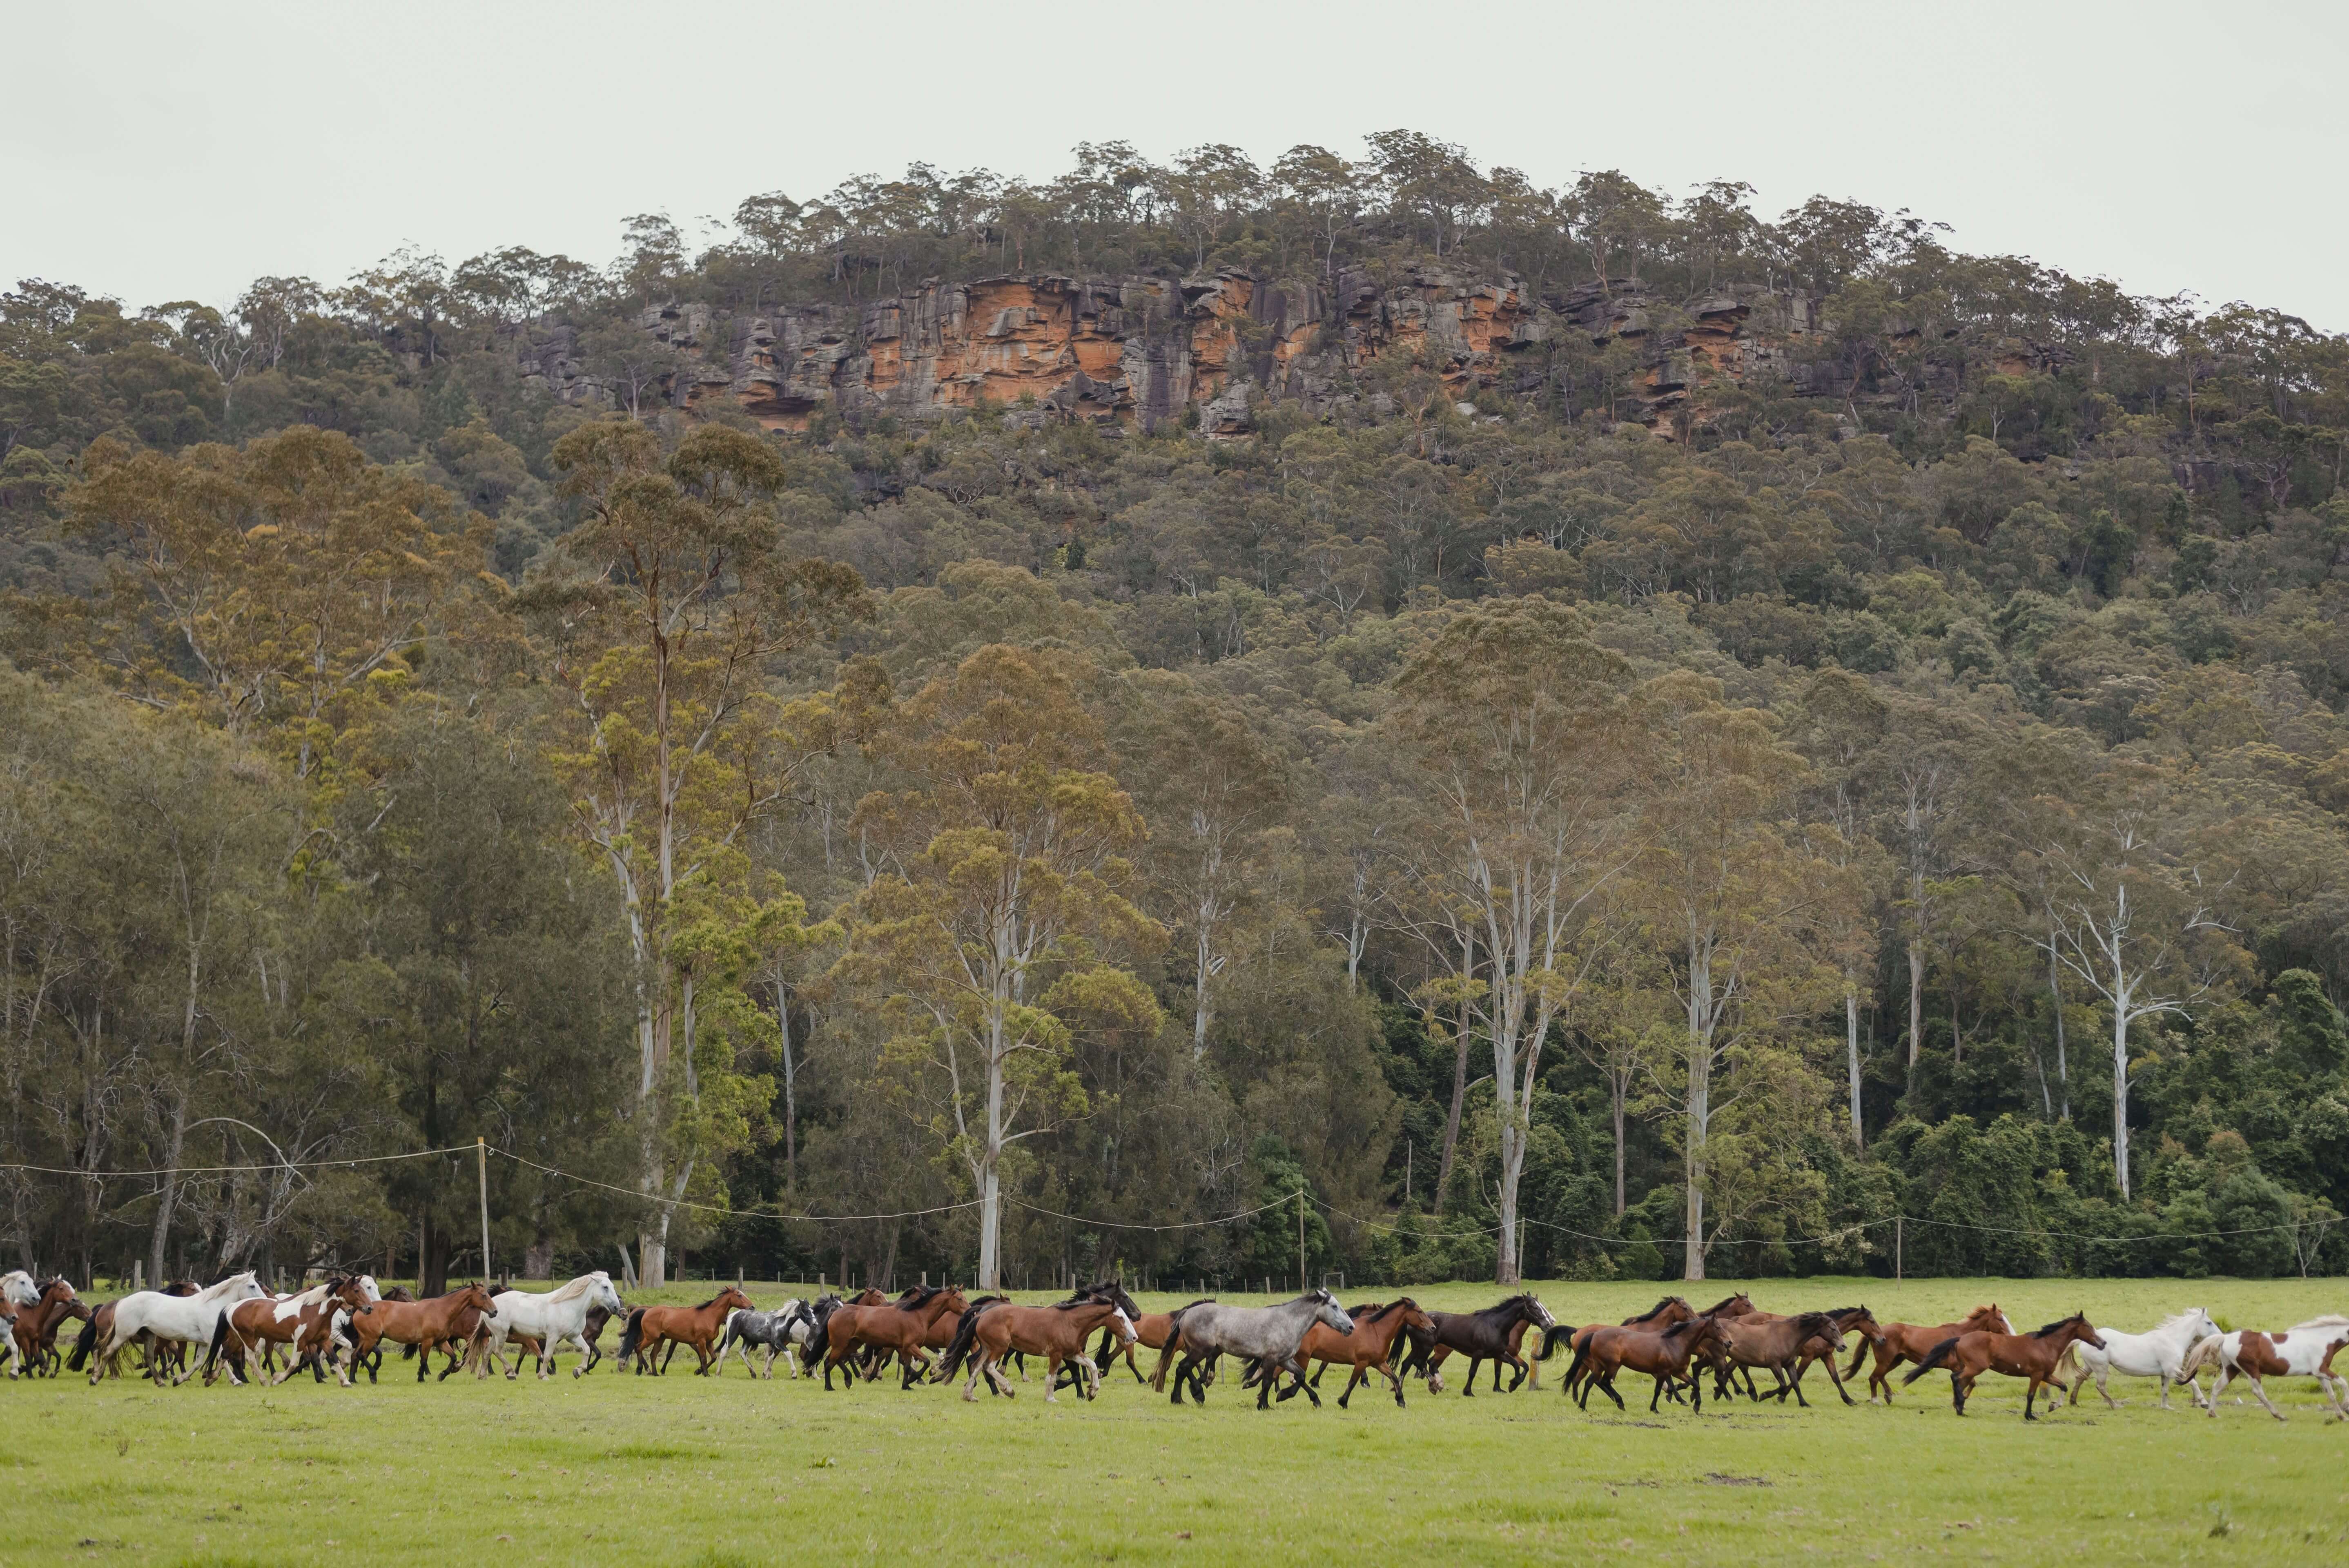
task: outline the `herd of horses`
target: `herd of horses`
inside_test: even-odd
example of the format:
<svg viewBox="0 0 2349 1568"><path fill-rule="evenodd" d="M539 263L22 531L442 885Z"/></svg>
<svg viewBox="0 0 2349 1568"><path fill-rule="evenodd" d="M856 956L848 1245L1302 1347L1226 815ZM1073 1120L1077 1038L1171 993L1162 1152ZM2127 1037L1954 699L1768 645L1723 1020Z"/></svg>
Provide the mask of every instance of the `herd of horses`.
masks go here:
<svg viewBox="0 0 2349 1568"><path fill-rule="evenodd" d="M2158 1378L2164 1409L2176 1385L2214 1417L2220 1394L2238 1377L2279 1420L2265 1377L2313 1377L2335 1417L2349 1419L2349 1379L2332 1367L2349 1339L2349 1316L2321 1316L2280 1331L2223 1330L2199 1307L2175 1314L2142 1335L2097 1328L2080 1313L2022 1334L1994 1303L1942 1325L1879 1322L1866 1306L1785 1315L1761 1311L1742 1291L1701 1311L1676 1295L1619 1324L1560 1325L1531 1293L1467 1314L1426 1310L1408 1296L1342 1308L1326 1289L1267 1307L1232 1306L1206 1297L1165 1313L1147 1313L1114 1281L1081 1286L1064 1300L1036 1306L945 1285L790 1300L766 1312L733 1285L695 1306L626 1306L606 1273L585 1274L546 1293L470 1284L422 1301L364 1274L335 1275L291 1295L270 1295L248 1271L205 1287L181 1281L93 1305L63 1279L37 1280L21 1271L0 1276L0 1360L10 1378L84 1371L94 1387L137 1351L140 1374L159 1383L285 1381L305 1369L350 1387L361 1369L375 1382L388 1343L416 1361L419 1383L441 1354L441 1380L467 1367L515 1378L525 1360L551 1378L559 1351L576 1352L575 1378L605 1359L600 1336L613 1320L623 1323L614 1364L639 1375L665 1375L680 1346L694 1352L697 1375L719 1375L733 1355L752 1377L821 1376L827 1390L895 1374L902 1388L963 1378L963 1398L1015 1397L1031 1357L1043 1360L1047 1400L1067 1387L1090 1400L1121 1358L1139 1384L1200 1405L1227 1357L1261 1408L1303 1393L1318 1408L1319 1380L1332 1366L1348 1372L1338 1403L1380 1380L1400 1408L1411 1377L1441 1394L1451 1358L1466 1358L1461 1393L1470 1398L1487 1362L1495 1393L1538 1381L1540 1365L1570 1349L1562 1387L1585 1410L1594 1391L1628 1408L1616 1379L1627 1372L1651 1379L1651 1413L1671 1402L1701 1412L1708 1380L1714 1398L1808 1402L1803 1379L1819 1367L1846 1405L1857 1404L1846 1384L1868 1363L1867 1398L1885 1402L1930 1371L1947 1371L1958 1415L1987 1371L2025 1382L2024 1419L2036 1420L2039 1394L2074 1405L2089 1380L2111 1406L2110 1375ZM68 1354L57 1343L71 1322L82 1325ZM1158 1352L1146 1374L1136 1352Z"/></svg>

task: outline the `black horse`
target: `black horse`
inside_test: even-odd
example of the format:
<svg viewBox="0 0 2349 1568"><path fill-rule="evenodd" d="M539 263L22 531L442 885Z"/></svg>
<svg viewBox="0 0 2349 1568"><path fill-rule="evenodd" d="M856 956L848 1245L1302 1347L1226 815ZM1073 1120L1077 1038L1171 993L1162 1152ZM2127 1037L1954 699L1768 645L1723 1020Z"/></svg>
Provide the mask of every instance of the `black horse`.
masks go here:
<svg viewBox="0 0 2349 1568"><path fill-rule="evenodd" d="M1494 1362L1494 1391L1501 1391L1501 1368L1504 1362L1516 1369L1507 1391L1516 1391L1531 1370L1528 1363L1512 1352L1509 1342L1514 1329L1523 1322L1543 1336L1536 1359L1549 1360L1557 1347L1557 1338L1550 1333L1558 1326L1532 1294L1516 1295L1479 1312L1461 1314L1433 1312L1428 1315L1434 1324L1433 1331L1405 1329L1412 1349L1401 1370L1404 1377L1416 1373L1434 1378L1429 1358L1439 1346L1469 1358L1470 1367L1462 1387L1464 1397L1472 1397L1480 1365L1486 1360Z"/></svg>

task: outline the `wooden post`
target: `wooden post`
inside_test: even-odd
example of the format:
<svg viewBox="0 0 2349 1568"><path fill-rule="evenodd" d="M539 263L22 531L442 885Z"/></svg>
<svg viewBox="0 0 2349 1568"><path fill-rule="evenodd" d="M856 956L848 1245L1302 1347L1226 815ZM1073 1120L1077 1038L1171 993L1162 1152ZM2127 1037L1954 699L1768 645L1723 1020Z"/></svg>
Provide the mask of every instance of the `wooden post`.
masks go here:
<svg viewBox="0 0 2349 1568"><path fill-rule="evenodd" d="M1902 1281L1905 1277L1903 1263L1905 1216L1896 1216L1896 1282Z"/></svg>
<svg viewBox="0 0 2349 1568"><path fill-rule="evenodd" d="M485 1284L492 1278L486 1191L486 1138L477 1136L477 1168L482 1255L482 1275Z"/></svg>
<svg viewBox="0 0 2349 1568"><path fill-rule="evenodd" d="M1306 1288L1306 1256L1305 1246L1306 1191L1301 1186L1298 1192L1298 1243L1299 1294L1303 1294Z"/></svg>

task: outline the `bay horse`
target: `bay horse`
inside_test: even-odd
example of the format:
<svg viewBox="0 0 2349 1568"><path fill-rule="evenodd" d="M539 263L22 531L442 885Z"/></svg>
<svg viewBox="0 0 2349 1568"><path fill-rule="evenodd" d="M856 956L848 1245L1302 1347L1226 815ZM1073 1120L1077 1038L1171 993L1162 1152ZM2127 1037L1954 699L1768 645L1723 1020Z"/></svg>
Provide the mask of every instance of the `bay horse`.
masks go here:
<svg viewBox="0 0 2349 1568"><path fill-rule="evenodd" d="M1800 1407L1808 1408L1797 1376L1804 1356L1816 1341L1826 1340L1836 1351L1841 1347L1833 1318L1824 1312L1811 1312L1789 1317L1772 1315L1723 1320L1716 1317L1716 1336L1729 1361L1748 1373L1757 1366L1770 1370L1778 1385L1765 1397L1782 1401L1791 1392ZM1828 1368L1832 1378L1835 1370L1831 1357ZM1847 1395L1843 1395L1846 1404L1853 1403Z"/></svg>
<svg viewBox="0 0 2349 1568"><path fill-rule="evenodd" d="M424 1382L434 1348L460 1348L470 1344L473 1323L468 1323L468 1315L487 1315L494 1307L489 1286L474 1283L439 1297L408 1303L385 1299L373 1303L365 1314L336 1313L332 1320L336 1328L347 1334L355 1347L355 1364L375 1354L386 1339L413 1349L418 1360L417 1382ZM370 1382L375 1381L376 1372L369 1367ZM455 1365L441 1373L444 1380Z"/></svg>
<svg viewBox="0 0 2349 1568"><path fill-rule="evenodd" d="M972 1305L963 1312L961 1326L947 1352L938 1380L949 1381L966 1359L971 1367L962 1398L975 1403L975 1388L983 1376L991 1390L1016 1398L1016 1391L999 1368L1003 1359L1015 1352L1045 1357L1047 1364L1047 1402L1056 1402L1061 1367L1065 1362L1080 1374L1074 1382L1079 1398L1090 1400L1098 1395L1101 1368L1084 1350L1093 1328L1108 1325L1123 1340L1132 1337L1132 1324L1121 1305L1105 1295L1084 1295L1044 1307L1023 1307L1000 1297Z"/></svg>
<svg viewBox="0 0 2349 1568"><path fill-rule="evenodd" d="M90 1306L79 1299L71 1284L61 1276L37 1283L36 1298L29 1304L18 1304L9 1334L16 1358L8 1376L15 1379L21 1371L38 1376L56 1376L61 1357L54 1346L61 1324L71 1317L88 1322L93 1317Z"/></svg>
<svg viewBox="0 0 2349 1568"><path fill-rule="evenodd" d="M1373 1371L1388 1379L1398 1408L1405 1407L1403 1378L1392 1366L1407 1328L1432 1334L1433 1317L1408 1296L1389 1304L1372 1303L1347 1309L1355 1331L1342 1336L1319 1322L1309 1327L1299 1351L1305 1360L1324 1364L1314 1372L1313 1384L1317 1388L1322 1373L1331 1365L1348 1367L1350 1375L1337 1401L1345 1409L1356 1387L1368 1382ZM1278 1377L1277 1370L1257 1364L1261 1375Z"/></svg>
<svg viewBox="0 0 2349 1568"><path fill-rule="evenodd" d="M1532 1293L1521 1293L1477 1312L1458 1314L1439 1312L1426 1314L1433 1326L1429 1330L1412 1330L1413 1354L1402 1371L1407 1376L1415 1370L1426 1372L1431 1394L1444 1389L1440 1367L1445 1354L1455 1352L1467 1356L1471 1365L1463 1387L1464 1397L1472 1397L1479 1367L1487 1359L1494 1363L1494 1391L1501 1391L1501 1367L1505 1363L1516 1370L1509 1392L1523 1383L1531 1368L1512 1348L1527 1324L1544 1331L1539 1360L1554 1357L1560 1340L1550 1332L1558 1326Z"/></svg>
<svg viewBox="0 0 2349 1568"><path fill-rule="evenodd" d="M2333 1370L2333 1357L2349 1343L2349 1317L2325 1315L2281 1332L2236 1331L2206 1337L2195 1346L2184 1370L2190 1376L2207 1362L2217 1366L2218 1376L2208 1407L2208 1415L2217 1417L2219 1395L2233 1377L2242 1376L2268 1412L2281 1421L2287 1418L2268 1398L2261 1379L2271 1376L2304 1376L2315 1378L2338 1417L2349 1419L2349 1378Z"/></svg>
<svg viewBox="0 0 2349 1568"><path fill-rule="evenodd" d="M1233 1307L1211 1302L1181 1311L1167 1349L1183 1357L1174 1367L1170 1402L1180 1405L1186 1377L1191 1385L1195 1403L1204 1405L1204 1375L1210 1374L1218 1359L1227 1353L1243 1361L1264 1360L1296 1376L1298 1383L1278 1396L1285 1402L1301 1386L1315 1407L1320 1405L1318 1394L1303 1381L1306 1370L1298 1354L1308 1329L1318 1322L1341 1334L1351 1334L1353 1323L1328 1290L1318 1288L1288 1302L1263 1308ZM1268 1408L1277 1377L1268 1377L1258 1387L1257 1409Z"/></svg>
<svg viewBox="0 0 2349 1568"><path fill-rule="evenodd" d="M88 1380L94 1387L104 1375L113 1357L141 1333L149 1334L156 1347L150 1357L150 1376L161 1382L169 1358L160 1348L166 1343L208 1346L217 1327L219 1315L235 1304L264 1295L253 1271L243 1271L188 1296L171 1296L158 1291L136 1292L116 1302L109 1333L98 1342L97 1353L89 1365ZM172 1387L185 1382L191 1369L182 1366L171 1379Z"/></svg>
<svg viewBox="0 0 2349 1568"><path fill-rule="evenodd" d="M1577 1354L1561 1391L1569 1398L1577 1393L1576 1378L1571 1367L1578 1366L1584 1368L1583 1376L1588 1377L1588 1364L1581 1354L1589 1338L1603 1328L1610 1326L1660 1330L1676 1323L1687 1321L1697 1315L1685 1299L1678 1295L1667 1295L1645 1312L1626 1318L1615 1325L1598 1324L1582 1326L1572 1330L1566 1336L1568 1346Z"/></svg>
<svg viewBox="0 0 2349 1568"><path fill-rule="evenodd" d="M2026 1335L2002 1334L1984 1330L1969 1331L1937 1344L1902 1380L1905 1387L1936 1367L1945 1367L1951 1371L1953 1409L1962 1418L1967 1399L1977 1379L1986 1369L2028 1379L2024 1420L2037 1420L2033 1403L2042 1385L2056 1385L2055 1370L2066 1348L2074 1343L2097 1343L2097 1332L2083 1314L2076 1314ZM2051 1396L2051 1408L2058 1402Z"/></svg>
<svg viewBox="0 0 2349 1568"><path fill-rule="evenodd" d="M1149 1385L1152 1380L1141 1372L1136 1360L1135 1346L1164 1352L1175 1316L1180 1311L1212 1302L1215 1298L1200 1298L1166 1313L1143 1313L1138 1315L1128 1309L1135 1337L1119 1344L1107 1329L1095 1353L1095 1360L1105 1368L1121 1355L1138 1383Z"/></svg>
<svg viewBox="0 0 2349 1568"><path fill-rule="evenodd" d="M714 1296L694 1307L641 1306L630 1312L616 1355L621 1363L633 1362L639 1376L650 1369L657 1374L666 1371L666 1362L654 1366L655 1355L667 1341L690 1346L698 1356L697 1376L707 1375L716 1360L715 1345L728 1315L733 1310L755 1306L751 1300L732 1285L726 1285Z"/></svg>
<svg viewBox="0 0 2349 1568"><path fill-rule="evenodd" d="M1701 1315L1673 1323L1661 1330L1619 1326L1599 1328L1578 1351L1567 1377L1570 1387L1582 1373L1578 1406L1586 1409L1592 1388L1604 1392L1622 1410L1625 1403L1612 1385L1617 1372L1625 1368L1651 1375L1655 1384L1650 1408L1654 1414L1666 1389L1678 1387L1684 1377L1693 1413L1702 1411L1702 1382L1691 1368L1692 1359L1720 1335L1720 1327L1712 1316Z"/></svg>
<svg viewBox="0 0 2349 1568"><path fill-rule="evenodd" d="M1917 1361L1942 1341L1969 1332L1986 1331L2013 1334L2012 1323L1995 1303L1979 1305L1959 1322L1930 1326L1897 1322L1878 1325L1878 1333L1857 1346L1842 1375L1847 1380L1853 1377L1872 1348L1876 1358L1868 1380L1869 1402L1874 1403L1880 1385L1884 1403L1890 1405L1894 1391L1889 1374L1906 1361Z"/></svg>
<svg viewBox="0 0 2349 1568"><path fill-rule="evenodd" d="M853 1387L858 1377L853 1366L843 1367L861 1346L869 1346L880 1349L882 1367L894 1355L903 1368L901 1388L909 1389L935 1363L925 1343L936 1320L947 1313L965 1313L968 1304L957 1287L949 1285L916 1287L908 1296L878 1305L842 1305L824 1319L823 1373L827 1392L834 1367L842 1367L848 1387Z"/></svg>
<svg viewBox="0 0 2349 1568"><path fill-rule="evenodd" d="M331 1326L336 1314L363 1315L371 1311L374 1302L357 1276L336 1276L305 1291L281 1297L264 1297L236 1304L222 1314L203 1363L203 1383L209 1387L214 1379L224 1350L228 1358L227 1371L232 1387L243 1384L248 1356L254 1358L250 1373L259 1381L263 1368L258 1355L268 1346L288 1346L284 1365L269 1381L272 1387L288 1380L305 1363L312 1365L317 1380L324 1381L316 1358L330 1348ZM342 1387L351 1387L351 1379L340 1357L327 1357Z"/></svg>

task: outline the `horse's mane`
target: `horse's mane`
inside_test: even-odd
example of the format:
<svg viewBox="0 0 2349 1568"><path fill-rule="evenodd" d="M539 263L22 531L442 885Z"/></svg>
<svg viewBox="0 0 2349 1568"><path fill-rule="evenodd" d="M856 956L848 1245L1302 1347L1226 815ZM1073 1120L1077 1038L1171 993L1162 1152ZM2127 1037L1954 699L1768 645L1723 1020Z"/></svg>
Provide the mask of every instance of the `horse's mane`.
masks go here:
<svg viewBox="0 0 2349 1568"><path fill-rule="evenodd" d="M1717 1314L1745 1295L1742 1291L1733 1295L1703 1311L1700 1315L1709 1316Z"/></svg>
<svg viewBox="0 0 2349 1568"><path fill-rule="evenodd" d="M1215 1304L1216 1298L1210 1297L1195 1299L1170 1311L1170 1316L1176 1313L1182 1312L1199 1305Z"/></svg>
<svg viewBox="0 0 2349 1568"><path fill-rule="evenodd" d="M2055 1333L2080 1318L2081 1315L2075 1314L2046 1325L2041 1328L2031 1333L2030 1336L2035 1338L2044 1338Z"/></svg>
<svg viewBox="0 0 2349 1568"><path fill-rule="evenodd" d="M1862 1305L1845 1308L1828 1309L1822 1315L1832 1319L1840 1320L1853 1315L1868 1315L1868 1309Z"/></svg>
<svg viewBox="0 0 2349 1568"><path fill-rule="evenodd" d="M900 1310L910 1311L926 1305L936 1296L951 1287L946 1285L908 1287L907 1291L890 1305Z"/></svg>
<svg viewBox="0 0 2349 1568"><path fill-rule="evenodd" d="M1403 1297L1394 1301L1383 1304L1366 1304L1361 1306L1347 1309L1348 1315L1359 1326L1365 1323L1377 1323L1403 1306Z"/></svg>
<svg viewBox="0 0 2349 1568"><path fill-rule="evenodd" d="M1645 1312L1621 1320L1619 1326L1629 1326L1657 1316L1675 1302L1681 1300L1679 1296L1668 1295Z"/></svg>
<svg viewBox="0 0 2349 1568"><path fill-rule="evenodd" d="M1531 1292L1521 1292L1472 1315L1478 1317L1501 1315L1517 1307L1522 1304L1529 1304L1535 1301Z"/></svg>
<svg viewBox="0 0 2349 1568"><path fill-rule="evenodd" d="M2194 1308L2170 1315L2161 1320L2147 1333L2151 1335L2184 1326L2191 1320L2204 1314L2202 1308ZM2333 1321L2349 1322L2349 1319L2336 1319Z"/></svg>
<svg viewBox="0 0 2349 1568"><path fill-rule="evenodd" d="M698 1305L693 1310L698 1311L706 1310L714 1305L725 1293L722 1289L721 1292L704 1302Z"/></svg>
<svg viewBox="0 0 2349 1568"><path fill-rule="evenodd" d="M2285 1332L2308 1331L2349 1327L2349 1317L2337 1315L2325 1315L2294 1325Z"/></svg>
<svg viewBox="0 0 2349 1568"><path fill-rule="evenodd" d="M240 1281L251 1280L254 1276L251 1271L241 1271L197 1292L198 1298L210 1299L232 1287Z"/></svg>
<svg viewBox="0 0 2349 1568"><path fill-rule="evenodd" d="M547 1294L543 1299L549 1305L569 1301L592 1290L601 1276L592 1273L573 1279L562 1286Z"/></svg>

